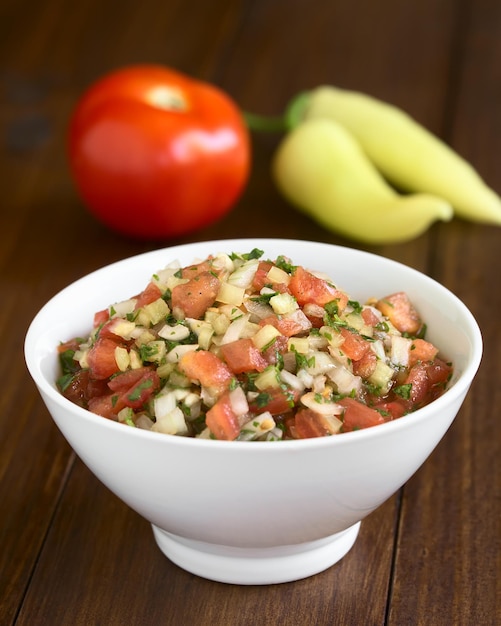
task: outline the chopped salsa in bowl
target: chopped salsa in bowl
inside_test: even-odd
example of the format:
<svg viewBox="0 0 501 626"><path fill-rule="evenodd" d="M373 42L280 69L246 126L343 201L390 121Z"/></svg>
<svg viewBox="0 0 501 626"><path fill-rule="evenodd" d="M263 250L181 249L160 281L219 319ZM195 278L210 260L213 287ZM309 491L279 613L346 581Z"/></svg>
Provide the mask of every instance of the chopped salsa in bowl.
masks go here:
<svg viewBox="0 0 501 626"><path fill-rule="evenodd" d="M440 354L438 347L426 340L426 324L404 291L362 302L354 301L326 275L295 264L285 256L267 260L258 248L246 253L219 253L184 267L175 261L153 275L142 292L96 313L89 336L72 338L58 346L61 374L56 385L66 398L98 415L135 427L167 434L224 440L271 441L336 435L381 424L402 417L430 403L444 392L454 369Z"/></svg>

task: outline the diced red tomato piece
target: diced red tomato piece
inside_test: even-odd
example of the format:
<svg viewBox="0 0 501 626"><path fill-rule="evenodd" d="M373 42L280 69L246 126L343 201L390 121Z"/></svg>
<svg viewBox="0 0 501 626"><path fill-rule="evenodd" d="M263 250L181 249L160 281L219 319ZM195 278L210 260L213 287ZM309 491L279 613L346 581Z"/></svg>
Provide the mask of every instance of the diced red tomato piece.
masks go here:
<svg viewBox="0 0 501 626"><path fill-rule="evenodd" d="M107 384L112 391L126 391L135 385L144 377L146 373L152 370L152 367L145 366L135 369L130 369L119 373L115 376L111 378Z"/></svg>
<svg viewBox="0 0 501 626"><path fill-rule="evenodd" d="M228 392L225 392L210 409L206 412L206 425L215 437L220 440L234 440L239 435L240 429L239 421L231 406Z"/></svg>
<svg viewBox="0 0 501 626"><path fill-rule="evenodd" d="M431 389L431 381L428 375L428 368L427 364L420 363L416 363L409 371L404 381L403 385L411 385L408 402L412 407L416 408L425 404Z"/></svg>
<svg viewBox="0 0 501 626"><path fill-rule="evenodd" d="M407 411L406 407L405 407L403 402L399 400L394 400L390 401L386 401L380 402L372 407L381 412L386 421L391 420L397 419L403 416Z"/></svg>
<svg viewBox="0 0 501 626"><path fill-rule="evenodd" d="M181 274L182 278L192 279L201 274L206 273L212 271L212 264L210 259L206 259L205 261L187 266L182 269Z"/></svg>
<svg viewBox="0 0 501 626"><path fill-rule="evenodd" d="M365 379L367 379L372 375L375 370L377 366L377 356L373 351L369 349L363 355L360 359L352 362L353 373L358 376L360 376Z"/></svg>
<svg viewBox="0 0 501 626"><path fill-rule="evenodd" d="M365 323L367 326L376 327L380 320L374 311L370 307L366 307L362 310L361 315Z"/></svg>
<svg viewBox="0 0 501 626"><path fill-rule="evenodd" d="M221 345L221 353L225 361L231 370L235 374L254 371L262 372L268 364L258 348L254 344L250 338L244 338L225 344Z"/></svg>
<svg viewBox="0 0 501 626"><path fill-rule="evenodd" d="M57 349L59 354L61 354L67 351L67 350L76 351L79 349L79 341L75 338L60 344Z"/></svg>
<svg viewBox="0 0 501 626"><path fill-rule="evenodd" d="M201 350L189 351L182 356L179 363L180 370L189 378L193 380L197 380L203 386L211 388L220 393L227 389L234 376L228 365L212 352Z"/></svg>
<svg viewBox="0 0 501 626"><path fill-rule="evenodd" d="M408 296L405 292L397 292L379 300L376 304L376 308L382 312L401 333L408 333L412 335L416 334L422 326L422 321L417 311L411 302Z"/></svg>
<svg viewBox="0 0 501 626"><path fill-rule="evenodd" d="M300 395L298 391L291 389L284 389L281 387L272 387L261 391L257 398L249 403L249 411L254 414L258 414L267 411L273 415L278 415L287 413L294 407L298 400Z"/></svg>
<svg viewBox="0 0 501 626"><path fill-rule="evenodd" d="M265 285L270 283L267 275L272 266L272 263L268 261L259 261L258 267L254 276L252 283L252 287L254 291L260 291Z"/></svg>
<svg viewBox="0 0 501 626"><path fill-rule="evenodd" d="M276 364L277 360L277 354L282 354L287 351L288 345L288 338L282 334L275 337L272 345L271 345L262 352L263 357L268 364Z"/></svg>
<svg viewBox="0 0 501 626"><path fill-rule="evenodd" d="M102 325L108 321L110 316L109 315L109 311L108 309L104 309L100 311L99 311L94 314L93 327L94 328L96 328Z"/></svg>
<svg viewBox="0 0 501 626"><path fill-rule="evenodd" d="M295 424L295 416L291 413L285 415L282 420L282 422L284 429L284 439L298 439L299 436L296 431Z"/></svg>
<svg viewBox="0 0 501 626"><path fill-rule="evenodd" d="M425 340L417 338L412 341L409 353L409 366L413 366L416 362L426 362L434 360L438 353L438 349L431 343Z"/></svg>
<svg viewBox="0 0 501 626"><path fill-rule="evenodd" d="M352 398L346 397L337 402L345 408L342 419L343 423L342 431L347 432L370 427L384 423L385 421L384 417L376 410Z"/></svg>
<svg viewBox="0 0 501 626"><path fill-rule="evenodd" d="M159 287L154 283L150 282L146 287L137 297L137 301L135 305L136 310L153 302L162 297L162 293Z"/></svg>
<svg viewBox="0 0 501 626"><path fill-rule="evenodd" d="M89 370L80 370L74 374L69 384L62 392L65 397L72 402L82 407L87 407L87 390L89 379Z"/></svg>
<svg viewBox="0 0 501 626"><path fill-rule="evenodd" d="M427 371L428 376L433 386L442 386L446 384L449 380L453 370L452 366L441 359L435 358L433 362L428 364Z"/></svg>
<svg viewBox="0 0 501 626"><path fill-rule="evenodd" d="M313 438L336 434L338 431L332 428L327 419L323 416L308 408L304 408L299 410L296 414L295 421L295 429L296 433L299 438Z"/></svg>
<svg viewBox="0 0 501 626"><path fill-rule="evenodd" d="M172 307L183 311L186 317L199 319L205 312L214 302L218 294L220 286L220 280L210 272L204 272L191 279L186 283L177 285L172 289Z"/></svg>
<svg viewBox="0 0 501 626"><path fill-rule="evenodd" d="M300 306L311 303L317 304L323 306L332 301L337 301L339 312L343 311L347 304L348 300L348 296L325 280L314 275L299 265L293 273L288 286L290 291L295 297Z"/></svg>
<svg viewBox="0 0 501 626"><path fill-rule="evenodd" d="M115 405L117 398L116 394L111 393L106 395L98 396L90 399L88 405L88 409L92 412L103 417L117 421L117 412Z"/></svg>
<svg viewBox="0 0 501 626"><path fill-rule="evenodd" d="M412 366L404 380L401 384L406 385L411 385L409 397L401 400L408 411L415 410L428 404L442 394L445 386L452 372L452 367L440 359L436 358L433 362L418 362Z"/></svg>
<svg viewBox="0 0 501 626"><path fill-rule="evenodd" d="M357 361L361 359L370 349L370 343L363 337L361 335L346 328L341 328L339 333L343 336L343 341L340 347L341 351L350 359Z"/></svg>
<svg viewBox="0 0 501 626"><path fill-rule="evenodd" d="M117 346L122 346L126 345L109 337L98 337L95 343L89 351L87 357L91 377L95 379L106 379L119 371L115 358L115 350Z"/></svg>
<svg viewBox="0 0 501 626"><path fill-rule="evenodd" d="M281 317L275 315L271 315L259 321L260 326L264 326L268 324L274 326L280 333L286 337L292 337L306 330L305 326L293 318Z"/></svg>
<svg viewBox="0 0 501 626"><path fill-rule="evenodd" d="M120 394L115 404L115 409L118 413L123 407L129 407L135 410L142 408L147 401L157 392L160 387L160 380L156 371L146 368L146 370L141 378L134 383L131 387Z"/></svg>

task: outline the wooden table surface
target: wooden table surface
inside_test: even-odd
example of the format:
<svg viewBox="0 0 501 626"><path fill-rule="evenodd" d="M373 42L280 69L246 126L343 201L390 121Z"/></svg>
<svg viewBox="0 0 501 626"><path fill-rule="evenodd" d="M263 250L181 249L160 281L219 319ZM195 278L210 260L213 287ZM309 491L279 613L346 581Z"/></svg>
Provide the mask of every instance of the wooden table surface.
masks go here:
<svg viewBox="0 0 501 626"><path fill-rule="evenodd" d="M272 184L269 166L279 135L253 135L253 170L246 192L229 215L209 228L177 240L145 243L128 240L105 229L83 208L70 179L65 152L65 133L70 111L85 87L108 70L136 62L162 63L221 86L247 111L278 116L294 93L325 83L363 91L402 107L467 158L494 189L501 193L501 3L494 0L378 0L196 0L46 1L37 3L3 0L0 6L1 101L0 326L2 344L0 410L0 624L27 625L369 625L479 626L501 624L501 442L500 228L458 220L435 225L427 233L406 244L365 247L321 228L287 204ZM34 313L57 291L89 271L128 256L172 244L245 235L308 239L363 248L408 264L432 276L457 294L476 316L486 341L481 369L454 424L422 468L395 495L364 521L356 545L339 564L307 580L267 587L226 585L201 579L171 564L155 546L150 525L104 488L74 454L53 423L25 369L23 339Z"/></svg>

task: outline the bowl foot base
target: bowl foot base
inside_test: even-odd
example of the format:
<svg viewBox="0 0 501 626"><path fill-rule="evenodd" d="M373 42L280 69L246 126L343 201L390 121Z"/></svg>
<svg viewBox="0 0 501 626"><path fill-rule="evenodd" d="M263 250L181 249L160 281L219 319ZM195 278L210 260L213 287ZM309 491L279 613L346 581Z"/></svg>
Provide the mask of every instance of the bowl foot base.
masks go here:
<svg viewBox="0 0 501 626"><path fill-rule="evenodd" d="M189 539L169 533L153 525L154 537L161 551L174 563L187 571L207 579L230 584L253 585L273 584L290 582L311 576L327 569L343 558L352 547L357 537L360 526L360 522L343 531L322 539L301 544L266 548L240 548L213 544Z"/></svg>

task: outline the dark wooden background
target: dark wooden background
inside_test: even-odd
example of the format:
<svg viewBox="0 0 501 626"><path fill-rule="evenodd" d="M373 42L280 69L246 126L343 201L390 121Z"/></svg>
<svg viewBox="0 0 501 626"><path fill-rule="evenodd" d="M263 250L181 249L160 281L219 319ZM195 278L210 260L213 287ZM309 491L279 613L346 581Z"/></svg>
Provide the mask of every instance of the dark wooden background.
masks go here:
<svg viewBox="0 0 501 626"><path fill-rule="evenodd" d="M365 248L403 262L436 278L465 301L479 321L487 345L481 370L455 423L430 458L402 490L364 521L357 544L343 561L323 573L300 582L266 587L229 586L200 579L172 565L156 548L149 525L104 488L76 458L52 422L27 374L23 358L23 337L33 316L49 297L80 276L110 262L169 243L241 236L265 236L309 239L361 247L319 227L286 204L273 187L268 168L278 137L254 135L252 176L244 196L228 217L203 231L173 242L139 243L119 237L100 226L80 204L69 177L64 146L67 121L75 101L86 86L108 70L136 62L159 62L212 82L229 92L246 111L277 115L296 92L325 82L364 91L403 107L472 162L489 184L501 193L501 4L496 0L349 0L162 0L78 0L0 0L1 175L0 248L0 624L5 625L356 625L493 626L501 621L501 436L500 267L501 229L457 220L435 226L412 243Z"/></svg>

